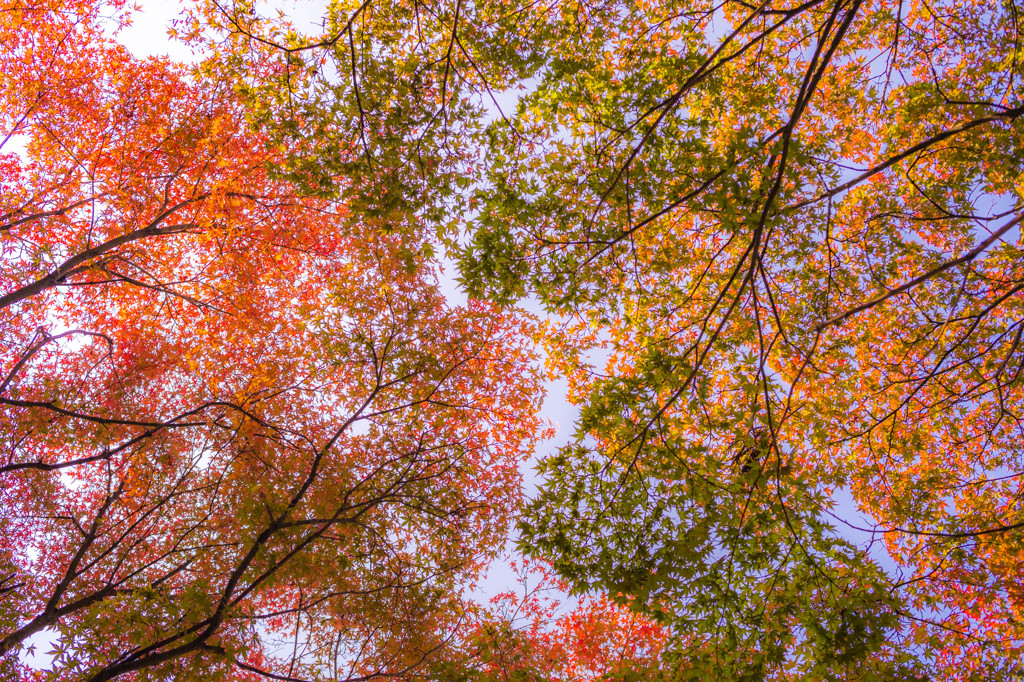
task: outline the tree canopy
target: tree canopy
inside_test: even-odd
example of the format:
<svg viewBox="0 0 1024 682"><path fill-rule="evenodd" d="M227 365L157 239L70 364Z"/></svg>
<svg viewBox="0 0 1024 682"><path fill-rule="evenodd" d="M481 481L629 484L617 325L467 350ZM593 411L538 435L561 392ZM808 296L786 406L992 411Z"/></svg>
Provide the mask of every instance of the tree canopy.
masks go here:
<svg viewBox="0 0 1024 682"><path fill-rule="evenodd" d="M0 422L0 672L70 679L269 679L606 680L1005 679L1020 672L1024 641L1023 250L1024 150L1019 12L1014 0L605 1L373 0L328 3L320 33L303 30L284 13L247 1L202 0L189 8L173 30L204 55L195 67L133 56L117 43L117 28L132 15L123 2L10 0L0 11ZM524 553L551 566L541 580L580 596L574 611L558 617L534 591L476 604L466 592L497 554L514 522ZM540 460L540 489L524 504L518 468L543 438L541 356L548 377L564 377L580 414L573 442ZM30 672L20 651L42 630L58 633L53 670ZM470 302L459 306L443 296L440 270L455 265Z"/></svg>
<svg viewBox="0 0 1024 682"><path fill-rule="evenodd" d="M0 394L3 446L3 531L0 535L2 653L14 652L46 627L58 636L52 674L61 679L245 678L363 677L415 669L458 627L462 587L504 540L509 516L518 507L518 464L537 440L537 377L523 324L485 304L449 305L439 290L435 262L419 257L425 233L410 219L401 232L368 229L362 214L343 201L308 197L269 171L284 151L250 126L231 82L193 75L163 60L138 60L107 38L98 4L8 9L3 15L3 129L26 140L26 153L3 156L3 377ZM5 657L5 677L23 665L16 657Z"/></svg>
<svg viewBox="0 0 1024 682"><path fill-rule="evenodd" d="M605 589L677 630L676 650L693 676L1001 676L1019 670L1021 579L1021 250L1020 28L1013 2L611 3L546 15L551 27L544 68L509 126L493 126L482 205L463 266L470 288L502 299L532 292L563 317L548 332L550 361L573 380L573 394L583 407L578 443L543 462L547 481L525 514L526 548L547 556L578 589ZM603 350L606 361L587 361L591 350Z"/></svg>

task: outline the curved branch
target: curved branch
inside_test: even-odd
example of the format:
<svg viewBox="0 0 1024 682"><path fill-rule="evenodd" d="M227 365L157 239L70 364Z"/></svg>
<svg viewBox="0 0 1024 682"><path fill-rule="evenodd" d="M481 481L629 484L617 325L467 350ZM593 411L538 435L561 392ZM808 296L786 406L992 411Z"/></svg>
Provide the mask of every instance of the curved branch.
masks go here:
<svg viewBox="0 0 1024 682"><path fill-rule="evenodd" d="M41 329L36 332L36 336L42 334L42 338L28 349L22 357L15 365L0 385L0 393L5 392L8 386L20 369L25 366L38 351L49 342L58 340L72 335L79 334L101 338L108 342L109 353L113 353L113 340L105 334L83 330L70 330L57 335L50 335Z"/></svg>
<svg viewBox="0 0 1024 682"><path fill-rule="evenodd" d="M886 292L854 307L838 315L816 324L813 328L814 331L820 331L830 326L837 325L854 315L877 305L893 297L906 292L924 282L929 280L954 267L971 262L1004 235L1021 222L1023 216L1018 216L1000 228L989 237L972 250L957 258L946 262L892 290Z"/></svg>

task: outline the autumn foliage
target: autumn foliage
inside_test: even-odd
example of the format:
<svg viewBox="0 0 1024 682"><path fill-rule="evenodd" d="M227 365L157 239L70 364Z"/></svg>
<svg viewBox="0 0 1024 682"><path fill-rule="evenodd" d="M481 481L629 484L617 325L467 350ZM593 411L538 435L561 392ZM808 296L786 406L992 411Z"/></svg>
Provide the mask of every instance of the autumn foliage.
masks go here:
<svg viewBox="0 0 1024 682"><path fill-rule="evenodd" d="M979 679L1020 673L1021 621L1021 289L1021 26L1016 5L1000 2L811 2L799 3L612 2L542 11L547 63L508 126L493 126L480 213L463 264L469 286L505 301L532 292L554 312L546 336L552 368L567 377L582 412L577 442L542 462L545 483L523 518L527 549L545 556L574 587L630 595L631 606L675 628L679 678Z"/></svg>
<svg viewBox="0 0 1024 682"><path fill-rule="evenodd" d="M116 39L133 10L123 2L7 0L0 12L0 674L45 679L271 679L604 680L1005 679L1020 673L1024 641L1024 517L1021 509L1024 297L1020 8L1005 0L809 0L802 2L387 0L329 3L319 33L248 0L194 2L173 28L200 56L194 66L132 56ZM524 503L519 470L544 436L540 356L580 410L574 441L539 460L540 488ZM519 577L490 601L472 592L515 525L519 528ZM47 670L29 669L26 648L44 634L57 649ZM464 305L445 295L442 262L472 296ZM515 306L527 296L540 320Z"/></svg>
<svg viewBox="0 0 1024 682"><path fill-rule="evenodd" d="M481 303L451 307L438 289L436 263L415 256L425 236L411 229L391 236L365 227L344 202L311 199L269 173L283 150L250 128L231 84L198 77L164 59L138 60L112 41L102 14L119 7L58 4L4 9L2 127L7 142L22 141L26 151L2 156L2 378L0 405L3 437L0 561L3 675L29 674L18 651L45 629L56 642L53 677L102 680L144 671L151 678L261 679L263 674L357 676L414 669L459 625L459 591L505 537L509 516L518 506L518 465L536 439L536 376L523 325Z"/></svg>

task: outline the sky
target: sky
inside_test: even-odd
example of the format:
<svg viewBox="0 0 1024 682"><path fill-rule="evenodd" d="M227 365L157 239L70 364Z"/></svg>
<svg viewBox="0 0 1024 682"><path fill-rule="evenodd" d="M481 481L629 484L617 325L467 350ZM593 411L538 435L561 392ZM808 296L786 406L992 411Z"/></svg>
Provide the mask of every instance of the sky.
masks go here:
<svg viewBox="0 0 1024 682"><path fill-rule="evenodd" d="M133 15L132 25L121 32L118 39L138 57L167 56L174 60L190 61L194 59L191 49L179 42L173 41L168 34L172 20L181 15L186 4L180 0L151 0L141 3L142 10Z"/></svg>

